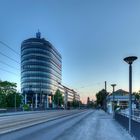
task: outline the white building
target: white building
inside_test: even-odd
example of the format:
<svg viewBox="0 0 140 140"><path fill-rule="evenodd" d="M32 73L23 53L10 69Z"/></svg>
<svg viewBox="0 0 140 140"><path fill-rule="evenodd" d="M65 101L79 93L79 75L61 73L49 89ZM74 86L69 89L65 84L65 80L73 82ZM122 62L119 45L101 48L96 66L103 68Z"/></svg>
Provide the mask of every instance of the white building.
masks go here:
<svg viewBox="0 0 140 140"><path fill-rule="evenodd" d="M61 92L64 98L64 107L67 108L69 104L73 102L74 100L80 102L80 96L81 95L77 94L77 92L72 89L69 88L61 84L60 83L58 88Z"/></svg>
<svg viewBox="0 0 140 140"><path fill-rule="evenodd" d="M122 109L124 109L128 107L129 99L129 92L125 91L121 89L120 89L116 91L112 94L111 92L111 94L107 96L107 109L108 113L113 113L113 103L118 106ZM135 96L132 96L132 101L136 100L135 99Z"/></svg>

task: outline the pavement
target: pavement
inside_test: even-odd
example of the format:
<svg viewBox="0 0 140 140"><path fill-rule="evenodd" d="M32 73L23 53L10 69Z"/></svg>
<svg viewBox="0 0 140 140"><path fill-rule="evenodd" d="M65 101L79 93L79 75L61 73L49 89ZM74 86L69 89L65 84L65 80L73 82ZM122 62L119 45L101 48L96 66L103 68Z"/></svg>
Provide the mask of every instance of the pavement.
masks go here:
<svg viewBox="0 0 140 140"><path fill-rule="evenodd" d="M72 131L70 129L68 130L60 136L58 140L72 140L73 136L76 140L134 140L134 138L133 138L112 118L113 117L109 115L104 112L105 111L100 110L98 111L96 111L90 115L91 116L85 118L81 123L76 124Z"/></svg>
<svg viewBox="0 0 140 140"><path fill-rule="evenodd" d="M2 134L0 136L0 140L134 140L118 123L109 115L104 112L105 111L99 110L85 110L87 111L76 113L71 114L73 115L66 116L61 118L46 122L36 125L21 129L13 131L8 133Z"/></svg>

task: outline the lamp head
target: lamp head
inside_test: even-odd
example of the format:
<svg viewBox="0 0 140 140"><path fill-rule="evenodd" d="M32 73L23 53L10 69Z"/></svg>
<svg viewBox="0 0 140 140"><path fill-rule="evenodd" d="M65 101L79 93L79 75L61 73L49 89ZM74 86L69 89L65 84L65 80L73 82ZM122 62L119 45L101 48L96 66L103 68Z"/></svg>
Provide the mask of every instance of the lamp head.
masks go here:
<svg viewBox="0 0 140 140"><path fill-rule="evenodd" d="M130 56L125 58L124 57L124 61L128 63L128 64L132 64L133 62L134 61L138 58L135 56Z"/></svg>
<svg viewBox="0 0 140 140"><path fill-rule="evenodd" d="M115 87L117 85L115 84L111 84L112 87Z"/></svg>

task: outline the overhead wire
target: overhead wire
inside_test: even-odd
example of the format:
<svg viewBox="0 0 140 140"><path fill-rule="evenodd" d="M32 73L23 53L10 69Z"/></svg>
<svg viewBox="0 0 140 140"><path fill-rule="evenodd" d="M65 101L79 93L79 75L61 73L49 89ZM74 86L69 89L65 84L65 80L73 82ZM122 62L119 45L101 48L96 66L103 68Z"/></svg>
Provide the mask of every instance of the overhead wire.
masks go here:
<svg viewBox="0 0 140 140"><path fill-rule="evenodd" d="M19 56L21 55L11 47L2 41L0 41L0 45L1 44L9 49L13 52L15 52L13 53ZM14 59L11 57L10 57L2 52L0 52L0 56L1 55L16 63L19 64L21 63L15 59ZM17 68L5 62L0 60L0 63L5 65L11 68L19 71L20 69ZM0 70L14 75L18 76L17 73L15 73L11 71L4 69L0 67Z"/></svg>
<svg viewBox="0 0 140 140"><path fill-rule="evenodd" d="M0 70L1 70L8 73L12 74L16 76L18 76L17 73L12 72L4 69L2 68L0 68Z"/></svg>
<svg viewBox="0 0 140 140"><path fill-rule="evenodd" d="M11 51L20 56L20 54L11 47L2 41L0 41L0 43L11 50Z"/></svg>
<svg viewBox="0 0 140 140"><path fill-rule="evenodd" d="M19 64L21 64L19 62L12 58L8 56L1 52L0 53L0 54L4 56L13 61Z"/></svg>
<svg viewBox="0 0 140 140"><path fill-rule="evenodd" d="M17 70L21 70L8 64L0 60L0 63L5 65L11 68Z"/></svg>

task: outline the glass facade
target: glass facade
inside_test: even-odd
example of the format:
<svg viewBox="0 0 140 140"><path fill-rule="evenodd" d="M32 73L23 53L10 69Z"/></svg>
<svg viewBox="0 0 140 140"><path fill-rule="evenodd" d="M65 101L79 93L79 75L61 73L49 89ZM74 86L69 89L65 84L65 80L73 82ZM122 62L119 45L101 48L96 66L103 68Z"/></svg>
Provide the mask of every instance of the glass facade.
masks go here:
<svg viewBox="0 0 140 140"><path fill-rule="evenodd" d="M61 83L61 64L62 66L61 56L57 50L53 47L51 43L42 38L40 38L40 33L38 32L36 36L36 38L30 38L26 40L23 41L21 45L21 89L22 93L31 94L29 93L39 94L40 96L40 93L44 95L51 95L58 87L58 83Z"/></svg>

